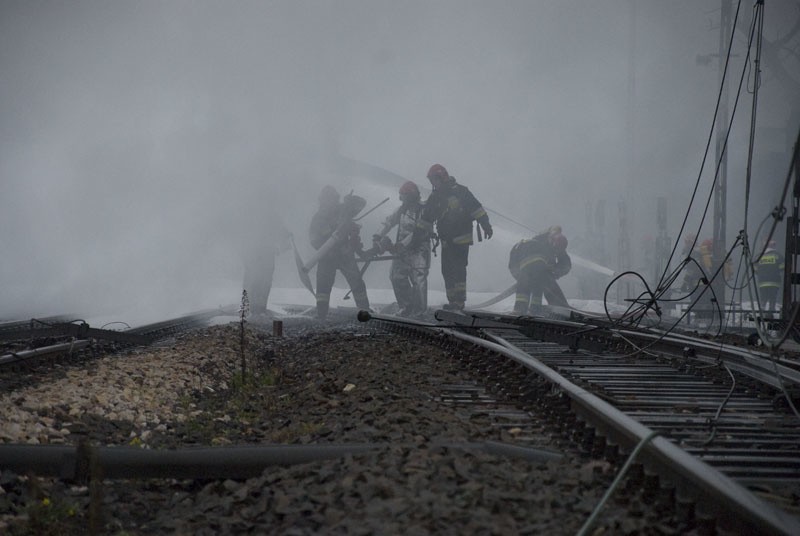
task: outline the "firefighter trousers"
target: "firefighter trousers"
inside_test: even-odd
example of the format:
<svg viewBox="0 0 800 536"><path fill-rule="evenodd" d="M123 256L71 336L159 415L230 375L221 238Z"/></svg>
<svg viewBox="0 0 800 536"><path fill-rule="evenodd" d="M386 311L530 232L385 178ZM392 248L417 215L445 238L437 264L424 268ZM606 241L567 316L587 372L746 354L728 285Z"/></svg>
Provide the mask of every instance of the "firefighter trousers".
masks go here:
<svg viewBox="0 0 800 536"><path fill-rule="evenodd" d="M322 258L317 265L316 279L317 289L316 293L317 315L320 320L326 318L329 308L331 291L335 280L337 270L341 272L350 287L356 306L362 309L370 309L365 284L358 268L354 253L334 251Z"/></svg>
<svg viewBox="0 0 800 536"><path fill-rule="evenodd" d="M463 309L466 301L466 285L469 248L469 244L452 244L442 239L441 264L441 269L445 285L447 299L450 305Z"/></svg>
<svg viewBox="0 0 800 536"><path fill-rule="evenodd" d="M531 263L522 269L518 277L514 311L517 314L527 314L529 309L542 304L542 299L548 280L553 278L548 265L543 261L537 261Z"/></svg>
<svg viewBox="0 0 800 536"><path fill-rule="evenodd" d="M427 280L430 263L430 253L427 249L423 252L417 252L403 255L393 260L390 269L390 279L398 305L402 314L424 313L427 309Z"/></svg>
<svg viewBox="0 0 800 536"><path fill-rule="evenodd" d="M760 285L758 290L762 308L767 311L778 310L778 301L779 287L776 285Z"/></svg>
<svg viewBox="0 0 800 536"><path fill-rule="evenodd" d="M271 288L273 278L275 263L275 253L270 249L263 251L250 250L246 255L243 281L243 286L248 295L251 314L261 314L267 312L268 300Z"/></svg>

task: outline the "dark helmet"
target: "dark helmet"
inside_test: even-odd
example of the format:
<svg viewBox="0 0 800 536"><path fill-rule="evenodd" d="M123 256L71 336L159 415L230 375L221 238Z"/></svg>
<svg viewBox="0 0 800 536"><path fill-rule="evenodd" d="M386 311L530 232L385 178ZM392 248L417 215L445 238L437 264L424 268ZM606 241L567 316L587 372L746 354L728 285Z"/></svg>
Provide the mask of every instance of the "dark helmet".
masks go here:
<svg viewBox="0 0 800 536"><path fill-rule="evenodd" d="M367 203L365 198L353 194L349 194L343 197L342 203L344 212L348 218L354 218L363 210Z"/></svg>
<svg viewBox="0 0 800 536"><path fill-rule="evenodd" d="M445 167L440 164L433 164L430 168L427 174L427 178L433 182L435 180L440 181L444 181L449 178L449 174L445 168Z"/></svg>
<svg viewBox="0 0 800 536"><path fill-rule="evenodd" d="M320 192L318 200L320 205L327 206L333 205L338 203L340 198L338 191L332 186L326 184Z"/></svg>

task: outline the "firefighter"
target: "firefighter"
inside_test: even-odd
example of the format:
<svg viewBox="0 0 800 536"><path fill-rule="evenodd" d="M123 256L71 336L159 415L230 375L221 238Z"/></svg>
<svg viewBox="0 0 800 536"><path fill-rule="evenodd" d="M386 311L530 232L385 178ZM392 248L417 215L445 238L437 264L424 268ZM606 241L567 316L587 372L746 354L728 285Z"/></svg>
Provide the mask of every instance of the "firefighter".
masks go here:
<svg viewBox="0 0 800 536"><path fill-rule="evenodd" d="M535 308L541 304L544 295L550 305L569 306L556 281L571 271L571 259L566 251L568 240L562 233L560 226L554 226L532 238L520 241L511 249L508 267L512 275L517 281L517 286L514 310L516 314L536 313Z"/></svg>
<svg viewBox="0 0 800 536"><path fill-rule="evenodd" d="M481 241L481 230L488 240L493 236L493 230L486 212L481 204L465 186L458 184L442 165L434 164L428 171L427 177L431 183L433 190L425 204L422 214L418 222L412 243L414 244L433 233L434 223L441 247L441 269L444 280L448 303L442 307L447 310L463 310L466 302L466 283L469 248L473 243L473 219L479 224L478 236Z"/></svg>
<svg viewBox="0 0 800 536"><path fill-rule="evenodd" d="M698 292L697 297L691 298L695 301L694 310L697 320L706 321L713 318L720 310L719 301L721 297L715 295L712 287L703 290L703 286L709 286L716 277L720 277L727 281L732 277L732 265L729 258L722 267L721 273L717 273L719 267L714 258L714 243L712 239L705 239L695 247L690 256L691 261L686 264L682 290L689 293L689 297Z"/></svg>
<svg viewBox="0 0 800 536"><path fill-rule="evenodd" d="M767 311L777 311L779 299L778 301L779 292L782 286L785 262L783 256L775 248L776 244L774 240L770 240L766 249L756 265L756 270L759 296L763 309Z"/></svg>
<svg viewBox="0 0 800 536"><path fill-rule="evenodd" d="M390 278L401 316L421 315L427 311L427 279L429 271L431 251L430 246L430 236L422 233L412 246L412 240L424 207L418 187L413 181L406 181L399 190L400 207L385 220L381 231L372 238L380 254L387 251L394 255L390 270ZM397 228L394 244L387 235L393 227Z"/></svg>
<svg viewBox="0 0 800 536"><path fill-rule="evenodd" d="M709 272L712 266L713 242L709 239L704 240L696 245L696 235L689 234L684 239L684 245L682 253L685 259L693 259L685 264L684 271L684 278L681 291L693 293L702 281L707 281L711 274Z"/></svg>
<svg viewBox="0 0 800 536"><path fill-rule="evenodd" d="M289 232L280 222L272 221L268 224L269 233L265 239L260 239L257 247L249 246L244 252L244 265L243 288L247 291L251 313L254 317L263 316L269 316L268 305L268 300L271 289L275 265L276 256L289 248Z"/></svg>
<svg viewBox="0 0 800 536"><path fill-rule="evenodd" d="M691 255L697 237L696 234L691 233L687 233L684 237L683 242L683 246L681 254L685 258Z"/></svg>
<svg viewBox="0 0 800 536"><path fill-rule="evenodd" d="M711 277L713 266L713 241L710 239L706 239L701 242L698 250L699 254L698 260L707 276Z"/></svg>
<svg viewBox="0 0 800 536"><path fill-rule="evenodd" d="M714 259L714 242L710 239L706 239L701 244L698 251L700 255L698 259L702 265L705 272L709 278L714 277L719 265ZM722 269L721 275L727 282L731 278L733 273L731 260L727 259Z"/></svg>
<svg viewBox="0 0 800 536"><path fill-rule="evenodd" d="M317 319L325 320L330 304L330 295L335 279L337 269L343 274L351 290L357 306L361 309L369 309L369 303L365 284L356 263L356 254L364 251L360 238L360 226L352 220L364 207L366 202L363 198L351 194L344 197L341 203L339 193L330 185L324 187L319 196L319 209L312 219L309 232L311 245L317 250L327 250L317 263L316 282L316 297Z"/></svg>

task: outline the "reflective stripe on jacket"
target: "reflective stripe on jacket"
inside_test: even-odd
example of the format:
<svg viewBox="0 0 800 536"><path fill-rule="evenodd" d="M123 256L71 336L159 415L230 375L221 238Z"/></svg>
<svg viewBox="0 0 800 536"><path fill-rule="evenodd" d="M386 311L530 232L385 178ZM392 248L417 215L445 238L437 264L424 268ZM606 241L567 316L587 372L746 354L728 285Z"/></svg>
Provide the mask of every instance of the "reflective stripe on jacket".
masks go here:
<svg viewBox="0 0 800 536"><path fill-rule="evenodd" d="M484 208L467 187L459 184L451 177L449 182L443 186L434 190L428 199L418 225L421 230L427 230L432 231L434 221L440 241L454 244L469 245L473 244L473 220L489 220Z"/></svg>

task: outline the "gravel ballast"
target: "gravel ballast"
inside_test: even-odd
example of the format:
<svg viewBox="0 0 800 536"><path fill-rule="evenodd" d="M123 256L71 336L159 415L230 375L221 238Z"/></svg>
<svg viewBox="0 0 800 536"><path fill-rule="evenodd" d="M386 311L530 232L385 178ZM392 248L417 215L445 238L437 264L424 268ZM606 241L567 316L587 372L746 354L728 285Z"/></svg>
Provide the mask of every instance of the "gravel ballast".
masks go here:
<svg viewBox="0 0 800 536"><path fill-rule="evenodd" d="M102 534L575 534L592 512L615 475L609 463L581 456L532 414L532 424L525 432L524 446L562 454L560 458L546 462L494 454L478 447L485 441L522 445L521 429L500 425L490 412L441 400L442 385L476 385L481 382L445 349L430 343L355 327L287 327L281 339L249 325L245 340L245 383L240 375L242 351L240 325L232 324L192 331L165 345L107 357L52 374L35 385L4 395L0 409L4 425L2 443L59 444L172 449L205 446L288 444L292 445L371 444L374 450L295 465L267 467L262 474L245 480L219 479L176 480L156 479L94 481L88 485L3 473L0 477L0 530L13 534L84 533L88 527ZM634 493L620 492L603 510L592 534L678 534L688 530Z"/></svg>

